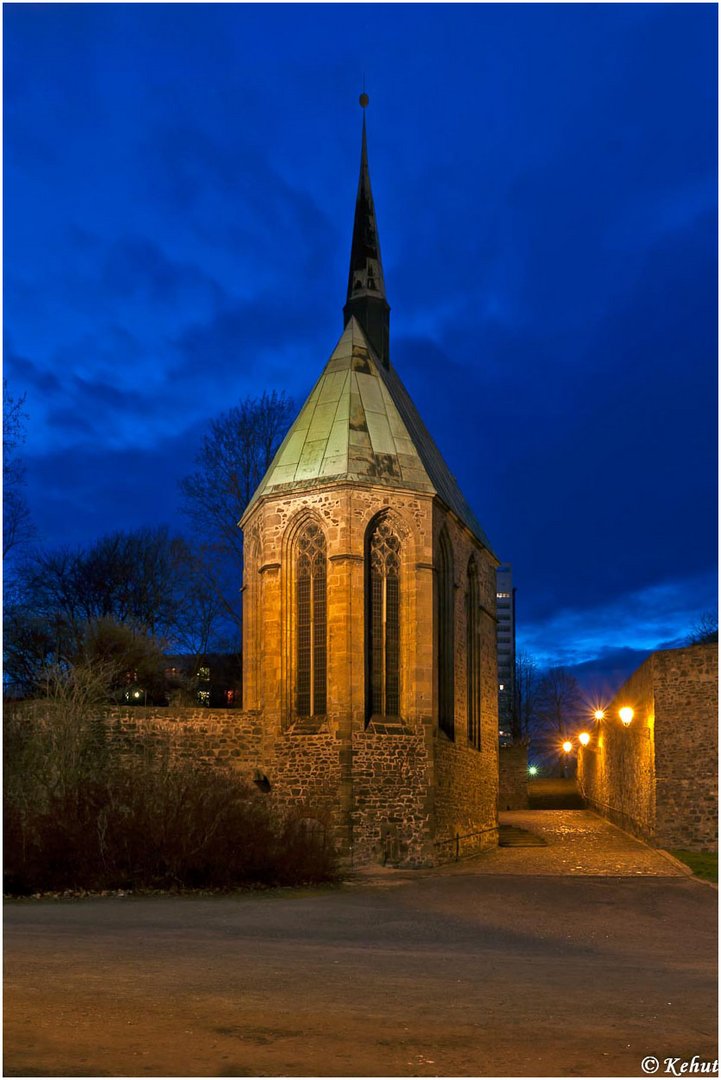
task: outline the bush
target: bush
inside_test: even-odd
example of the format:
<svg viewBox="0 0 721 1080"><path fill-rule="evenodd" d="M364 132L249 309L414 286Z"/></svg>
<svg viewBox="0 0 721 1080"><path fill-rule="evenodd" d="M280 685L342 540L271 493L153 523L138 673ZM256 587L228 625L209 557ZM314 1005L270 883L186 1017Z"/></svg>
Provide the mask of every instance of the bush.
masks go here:
<svg viewBox="0 0 721 1080"><path fill-rule="evenodd" d="M273 811L266 798L230 769L177 760L168 746L152 747L139 742L135 752L121 753L108 747L91 711L69 726L61 708L56 715L30 716L20 710L6 710L5 891L18 894L69 889L231 888L246 884L286 885L333 880L335 873L335 858L323 831L309 831L303 823Z"/></svg>

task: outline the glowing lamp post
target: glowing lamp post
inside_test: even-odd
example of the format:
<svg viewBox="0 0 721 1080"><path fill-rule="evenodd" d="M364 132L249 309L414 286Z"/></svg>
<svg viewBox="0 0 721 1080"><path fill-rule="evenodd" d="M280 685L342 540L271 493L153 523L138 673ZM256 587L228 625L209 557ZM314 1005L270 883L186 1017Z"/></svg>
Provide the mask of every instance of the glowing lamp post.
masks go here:
<svg viewBox="0 0 721 1080"><path fill-rule="evenodd" d="M619 711L619 716L624 726L627 727L631 724L634 716L634 710L628 706L624 706Z"/></svg>
<svg viewBox="0 0 721 1080"><path fill-rule="evenodd" d="M537 766L533 765L531 765L528 770L530 776L535 777L537 774L538 770Z"/></svg>
<svg viewBox="0 0 721 1080"><path fill-rule="evenodd" d="M562 743L562 748L565 754L569 754L573 748L571 740L567 740Z"/></svg>
<svg viewBox="0 0 721 1080"><path fill-rule="evenodd" d="M590 741L590 734L587 732L583 732L578 735L579 742L581 746L585 747L589 745Z"/></svg>
<svg viewBox="0 0 721 1080"><path fill-rule="evenodd" d="M594 711L594 718L597 722L601 722L605 717L605 711L602 709L598 709Z"/></svg>

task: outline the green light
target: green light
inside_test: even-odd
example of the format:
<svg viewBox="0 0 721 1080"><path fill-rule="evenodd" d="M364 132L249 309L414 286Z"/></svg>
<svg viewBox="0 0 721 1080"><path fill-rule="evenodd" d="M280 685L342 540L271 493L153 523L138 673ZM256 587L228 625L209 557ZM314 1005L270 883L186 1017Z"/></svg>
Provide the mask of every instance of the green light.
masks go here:
<svg viewBox="0 0 721 1080"><path fill-rule="evenodd" d="M529 767L528 771L531 776L535 776L538 771L537 766L533 765Z"/></svg>

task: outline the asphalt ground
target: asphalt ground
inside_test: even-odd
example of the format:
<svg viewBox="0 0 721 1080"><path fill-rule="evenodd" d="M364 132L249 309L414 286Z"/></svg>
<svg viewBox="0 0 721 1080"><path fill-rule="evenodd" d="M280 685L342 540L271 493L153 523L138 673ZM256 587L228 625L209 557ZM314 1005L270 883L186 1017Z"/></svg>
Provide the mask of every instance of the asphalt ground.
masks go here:
<svg viewBox="0 0 721 1080"><path fill-rule="evenodd" d="M211 897L110 897L69 901L16 901L5 906L5 1076L639 1076L643 1057L716 1058L716 890L693 879L668 860L621 833L583 811L557 812L548 848L506 849L434 871L405 872L380 869L360 874L339 889L280 891ZM604 842L615 861L626 846L622 869L600 874L592 871ZM562 859L577 844L568 867L543 873L537 859ZM595 852L583 872L571 869L584 847Z"/></svg>

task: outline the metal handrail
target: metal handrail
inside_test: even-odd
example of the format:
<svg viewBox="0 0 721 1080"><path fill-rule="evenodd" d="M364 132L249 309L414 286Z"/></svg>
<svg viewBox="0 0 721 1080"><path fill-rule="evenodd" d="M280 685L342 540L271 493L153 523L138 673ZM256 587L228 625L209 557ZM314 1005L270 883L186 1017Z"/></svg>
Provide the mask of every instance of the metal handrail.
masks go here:
<svg viewBox="0 0 721 1080"><path fill-rule="evenodd" d="M459 861L461 857L460 854L460 841L471 838L483 835L492 831L497 831L497 826L495 825L470 833L461 835L456 833L455 837L445 840L434 841L434 846L440 846L450 844L455 844L455 854L454 861ZM465 857L471 857L470 855Z"/></svg>

